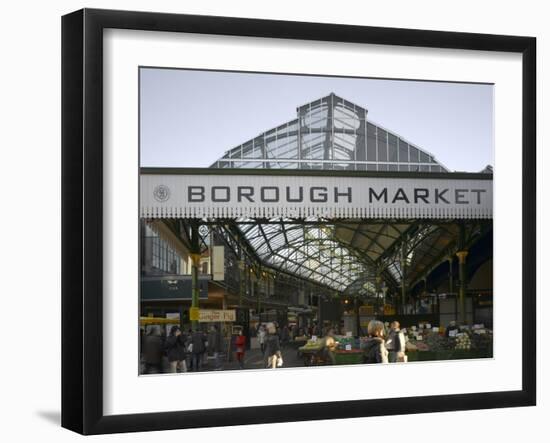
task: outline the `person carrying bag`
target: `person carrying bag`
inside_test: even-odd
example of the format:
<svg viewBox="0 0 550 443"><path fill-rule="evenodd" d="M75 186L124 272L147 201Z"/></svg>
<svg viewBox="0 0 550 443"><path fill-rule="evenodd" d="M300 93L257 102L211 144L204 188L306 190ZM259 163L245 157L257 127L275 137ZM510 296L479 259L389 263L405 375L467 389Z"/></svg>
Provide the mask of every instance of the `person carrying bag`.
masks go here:
<svg viewBox="0 0 550 443"><path fill-rule="evenodd" d="M276 333L276 329L274 325L270 323L267 328L267 333L265 351L265 357L267 358L267 362L266 367L269 368L274 369L277 367L282 367L283 361L280 345L279 337Z"/></svg>

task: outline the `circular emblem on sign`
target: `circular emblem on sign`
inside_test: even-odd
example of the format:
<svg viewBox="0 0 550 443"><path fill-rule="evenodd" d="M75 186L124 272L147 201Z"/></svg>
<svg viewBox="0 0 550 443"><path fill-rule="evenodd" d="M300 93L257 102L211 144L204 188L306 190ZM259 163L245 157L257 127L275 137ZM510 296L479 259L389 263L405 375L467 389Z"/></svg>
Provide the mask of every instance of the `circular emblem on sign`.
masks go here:
<svg viewBox="0 0 550 443"><path fill-rule="evenodd" d="M170 196L170 190L167 186L163 185L160 185L156 186L153 192L154 197L157 201L161 202L164 202L168 200Z"/></svg>

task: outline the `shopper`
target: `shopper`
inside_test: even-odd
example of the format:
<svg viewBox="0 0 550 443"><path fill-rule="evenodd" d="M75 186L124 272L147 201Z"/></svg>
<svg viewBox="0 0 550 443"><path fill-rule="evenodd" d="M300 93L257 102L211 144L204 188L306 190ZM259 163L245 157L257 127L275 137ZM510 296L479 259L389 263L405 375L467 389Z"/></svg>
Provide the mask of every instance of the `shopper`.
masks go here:
<svg viewBox="0 0 550 443"><path fill-rule="evenodd" d="M262 323L259 327L257 334L258 341L260 346L260 348L262 355L264 354L265 350L265 346L266 332L265 328L263 324Z"/></svg>
<svg viewBox="0 0 550 443"><path fill-rule="evenodd" d="M322 336L322 330L321 326L317 323L315 322L313 326L311 336L315 336L320 337Z"/></svg>
<svg viewBox="0 0 550 443"><path fill-rule="evenodd" d="M144 328L140 328L140 357L142 357L144 350L144 342L146 335L145 330Z"/></svg>
<svg viewBox="0 0 550 443"><path fill-rule="evenodd" d="M235 344L236 356L240 369L244 369L244 362L246 342L246 338L243 333L242 329L240 329L238 334L235 340Z"/></svg>
<svg viewBox="0 0 550 443"><path fill-rule="evenodd" d="M159 373L162 372L163 341L162 340L158 326L151 326L148 333L144 339L143 350L145 367L144 374L150 374Z"/></svg>
<svg viewBox="0 0 550 443"><path fill-rule="evenodd" d="M202 370L202 365L203 355L206 350L206 345L205 347L206 339L205 335L201 330L196 330L192 333L190 347L192 358L192 370L196 372Z"/></svg>
<svg viewBox="0 0 550 443"><path fill-rule="evenodd" d="M450 332L453 331L459 331L459 328L456 321L454 320L449 323L449 324L446 328L445 332L445 336L448 338L450 336Z"/></svg>
<svg viewBox="0 0 550 443"><path fill-rule="evenodd" d="M334 329L329 329L326 335L323 340L323 352L325 361L329 362L333 365L336 364L336 361L334 352L338 346L338 342L334 339L335 333Z"/></svg>
<svg viewBox="0 0 550 443"><path fill-rule="evenodd" d="M281 347L285 347L289 340L290 335L288 327L286 325L282 327L280 331L280 339Z"/></svg>
<svg viewBox="0 0 550 443"><path fill-rule="evenodd" d="M282 365L282 357L279 338L277 332L275 325L271 324L267 324L267 332L265 352L264 357L267 362L266 366L273 369L277 367Z"/></svg>
<svg viewBox="0 0 550 443"><path fill-rule="evenodd" d="M397 321L393 321L390 325L390 330L388 334L385 344L388 351L388 359L390 363L399 362L404 362L406 359L405 351L406 341L404 333L400 330L400 323Z"/></svg>
<svg viewBox="0 0 550 443"><path fill-rule="evenodd" d="M208 346L209 350L212 354L214 361L214 368L217 370L221 369L220 364L220 360L219 356L222 348L221 340L222 341L220 333L219 333L217 325L212 325L208 338Z"/></svg>
<svg viewBox="0 0 550 443"><path fill-rule="evenodd" d="M187 372L186 357L186 341L179 326L175 325L171 327L169 335L166 340L165 347L167 354L169 364L169 368L171 373L183 372Z"/></svg>
<svg viewBox="0 0 550 443"><path fill-rule="evenodd" d="M384 337L384 325L382 322L375 320L371 320L368 325L368 337L364 346L363 363L388 363L388 352L385 346Z"/></svg>

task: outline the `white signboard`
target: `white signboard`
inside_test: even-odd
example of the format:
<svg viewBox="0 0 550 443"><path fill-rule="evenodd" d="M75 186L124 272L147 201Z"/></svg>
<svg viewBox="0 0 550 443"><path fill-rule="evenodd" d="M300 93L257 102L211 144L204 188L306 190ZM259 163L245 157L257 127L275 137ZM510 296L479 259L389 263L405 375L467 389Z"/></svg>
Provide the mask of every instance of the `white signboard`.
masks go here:
<svg viewBox="0 0 550 443"><path fill-rule="evenodd" d="M464 174L458 175L448 174L448 178L436 178L400 176L383 177L285 175L221 174L206 170L201 175L183 169L164 174L155 169L148 173L141 172L140 212L143 218L199 217L306 217L310 216L329 217L394 218L492 218L492 178L485 179L478 174L470 175Z"/></svg>

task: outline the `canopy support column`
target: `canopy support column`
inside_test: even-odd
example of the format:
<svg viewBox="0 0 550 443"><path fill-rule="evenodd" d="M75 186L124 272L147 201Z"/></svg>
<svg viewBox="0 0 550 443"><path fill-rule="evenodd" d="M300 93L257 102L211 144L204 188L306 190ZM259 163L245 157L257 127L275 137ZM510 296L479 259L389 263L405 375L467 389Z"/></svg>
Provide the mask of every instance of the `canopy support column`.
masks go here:
<svg viewBox="0 0 550 443"><path fill-rule="evenodd" d="M241 253L241 258L239 261L240 280L239 283L239 307L243 307L243 302L246 286L245 262L245 261L243 257L245 255Z"/></svg>
<svg viewBox="0 0 550 443"><path fill-rule="evenodd" d="M466 305L465 301L466 285L466 259L468 252L465 247L465 228L464 223L461 223L459 233L459 242L458 240L459 249L456 253L459 261L459 304L459 321L462 325L466 323Z"/></svg>
<svg viewBox="0 0 550 443"><path fill-rule="evenodd" d="M374 305L375 310L374 312L375 316L379 315L380 314L379 309L379 304L381 289L382 276L378 273L375 279L375 307Z"/></svg>
<svg viewBox="0 0 550 443"><path fill-rule="evenodd" d="M458 251L456 254L459 260L459 320L461 324L466 324L466 305L465 301L466 285L466 256L468 255L468 251L464 250L462 251Z"/></svg>
<svg viewBox="0 0 550 443"><path fill-rule="evenodd" d="M359 300L360 299L356 296L354 301L355 303L354 310L355 315L356 331L356 336L361 336L362 334L361 326L360 321L359 301Z"/></svg>
<svg viewBox="0 0 550 443"><path fill-rule="evenodd" d="M405 314L406 294L406 256L406 243L404 240L401 245L401 269L402 273L401 290L401 314Z"/></svg>
<svg viewBox="0 0 550 443"><path fill-rule="evenodd" d="M192 276L192 301L191 305L192 311L196 311L199 307L199 297L200 293L199 278L198 278L201 255L200 253L198 225L194 222L191 227L191 240L192 250L190 256L191 256L192 266L191 272ZM191 324L194 331L198 329L198 320L192 320Z"/></svg>
<svg viewBox="0 0 550 443"><path fill-rule="evenodd" d="M449 294L451 294L454 292L453 281L453 260L454 258L451 254L448 258L449 268Z"/></svg>

